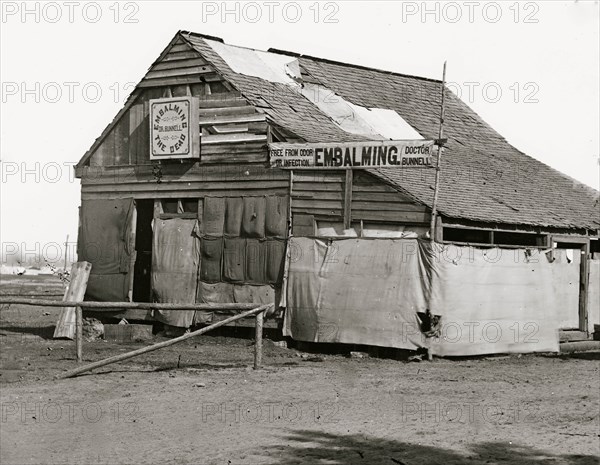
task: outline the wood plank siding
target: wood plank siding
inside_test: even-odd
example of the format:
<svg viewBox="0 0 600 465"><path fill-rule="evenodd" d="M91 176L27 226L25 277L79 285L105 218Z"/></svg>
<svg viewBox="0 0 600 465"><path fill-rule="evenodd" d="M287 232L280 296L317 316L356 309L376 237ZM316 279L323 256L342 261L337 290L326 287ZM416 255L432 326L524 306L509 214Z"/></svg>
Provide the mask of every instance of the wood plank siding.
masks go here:
<svg viewBox="0 0 600 465"><path fill-rule="evenodd" d="M363 221L415 224L425 224L429 222L430 218L427 207L416 202L366 172L362 172L355 170L352 184L351 213L351 221ZM307 171L303 170L294 172L294 178L292 198L292 213L313 215L317 219L343 220L345 188L345 171Z"/></svg>
<svg viewBox="0 0 600 465"><path fill-rule="evenodd" d="M430 220L429 208L416 202L406 195L399 192L393 187L383 183L378 179L366 172L355 172L352 187L352 220L359 220L377 222L388 222L412 224L428 224Z"/></svg>
<svg viewBox="0 0 600 465"><path fill-rule="evenodd" d="M198 53L179 39L171 47L150 69L132 96L133 100L117 117L111 128L102 138L85 164L77 169L82 181L82 199L131 197L138 198L201 197L207 195L229 196L278 194L287 195L289 187L288 173L270 170L267 166L267 140L268 126L265 114L261 113L220 77ZM149 99L184 95L199 97L199 107L201 139L201 161L151 163L149 155Z"/></svg>
<svg viewBox="0 0 600 465"><path fill-rule="evenodd" d="M176 198L201 198L207 196L290 195L290 171L269 169L267 143L272 130L275 135L286 134L282 128L271 128L264 112L253 106L218 73L210 63L181 39L177 37L151 67L126 104L93 147L91 154L77 169L77 174L82 180L82 199L111 199L129 197L140 199ZM359 220L408 223L426 223L429 219L425 208L367 173L355 172L353 183L346 188L346 174L342 171L296 171L294 175L292 194L292 214L309 214L316 218L337 221L350 214L352 221ZM149 155L149 99L187 95L198 97L201 138L200 161L177 161L151 162Z"/></svg>
<svg viewBox="0 0 600 465"><path fill-rule="evenodd" d="M247 163L207 164L180 164L170 163L162 165L159 171L151 165L143 165L124 167L115 167L100 169L94 167L84 168L82 180L82 198L120 198L127 196L137 198L202 197L206 195L223 196L258 195L287 195L289 187L289 175L279 170L271 170L260 164Z"/></svg>

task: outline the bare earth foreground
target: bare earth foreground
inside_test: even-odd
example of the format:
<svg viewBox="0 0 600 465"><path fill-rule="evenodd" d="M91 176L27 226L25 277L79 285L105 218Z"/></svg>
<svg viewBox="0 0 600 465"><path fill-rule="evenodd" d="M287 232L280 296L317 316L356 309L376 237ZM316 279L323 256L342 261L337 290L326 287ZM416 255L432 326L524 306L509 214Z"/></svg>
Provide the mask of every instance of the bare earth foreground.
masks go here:
<svg viewBox="0 0 600 465"><path fill-rule="evenodd" d="M142 463L245 464L559 464L596 464L600 455L599 424L600 392L599 353L558 356L489 357L414 363L378 358L353 359L338 355L303 354L265 342L265 369L252 371L252 343L250 339L208 335L72 379L53 381L52 376L76 365L73 342L50 340L59 309L13 306L0 309L0 449L0 464L138 464ZM140 347L145 343L122 344L95 342L84 344L84 361L92 361Z"/></svg>

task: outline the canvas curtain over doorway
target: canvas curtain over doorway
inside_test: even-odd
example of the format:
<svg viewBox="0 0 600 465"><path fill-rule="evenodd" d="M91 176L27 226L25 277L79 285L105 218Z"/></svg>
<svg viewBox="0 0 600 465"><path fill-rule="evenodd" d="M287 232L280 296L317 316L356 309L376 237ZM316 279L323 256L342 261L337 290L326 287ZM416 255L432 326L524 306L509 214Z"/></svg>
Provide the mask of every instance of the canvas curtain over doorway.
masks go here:
<svg viewBox="0 0 600 465"><path fill-rule="evenodd" d="M174 219L154 219L153 228L152 287L155 301L163 303L195 303L198 271L200 258L200 240L196 234L197 226L197 220L191 219L172 218ZM173 326L184 327L191 327L194 317L194 311L175 311L157 310L153 312L154 319Z"/></svg>
<svg viewBox="0 0 600 465"><path fill-rule="evenodd" d="M134 250L132 227L135 210L133 198L108 200L83 200L80 212L80 227L78 239L78 260L93 263L85 295L86 300L123 302L128 300L131 261Z"/></svg>

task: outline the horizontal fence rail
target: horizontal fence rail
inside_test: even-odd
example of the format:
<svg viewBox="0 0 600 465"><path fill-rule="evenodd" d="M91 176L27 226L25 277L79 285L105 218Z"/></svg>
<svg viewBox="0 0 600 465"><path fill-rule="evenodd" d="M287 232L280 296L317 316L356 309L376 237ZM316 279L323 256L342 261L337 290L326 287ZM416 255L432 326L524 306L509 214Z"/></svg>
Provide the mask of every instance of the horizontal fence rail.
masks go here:
<svg viewBox="0 0 600 465"><path fill-rule="evenodd" d="M55 376L56 379L70 378L93 369L124 360L176 344L183 341L206 333L212 330L238 320L249 317L254 316L256 320L255 327L254 368L259 369L262 363L262 346L263 324L265 313L274 308L274 304L259 305L255 303L205 303L195 304L127 302L64 301L40 299L9 298L0 296L0 305L21 305L55 307L71 307L105 309L109 308L120 309L137 309L183 311L198 310L235 310L243 312L200 329L175 338L129 352L110 357L87 365L76 368ZM78 362L82 361L82 347L83 337L80 329L82 325L80 309L77 313L76 349Z"/></svg>
<svg viewBox="0 0 600 465"><path fill-rule="evenodd" d="M121 361L156 350L176 344L183 341L200 335L234 321L251 316L256 316L256 337L254 355L254 369L260 368L262 360L262 327L263 313L274 304L268 304L244 312L208 326L173 339L135 350L127 353L121 354L80 367L73 369L61 374L57 375L55 379L60 379L69 378L90 370Z"/></svg>
<svg viewBox="0 0 600 465"><path fill-rule="evenodd" d="M42 299L11 298L7 298L0 296L0 305L5 304L13 304L37 306L60 307L75 307L99 309L137 309L160 310L187 311L192 310L237 310L242 311L256 308L257 303L200 303L196 304L176 303L157 303L135 302L108 302L86 301L62 301Z"/></svg>

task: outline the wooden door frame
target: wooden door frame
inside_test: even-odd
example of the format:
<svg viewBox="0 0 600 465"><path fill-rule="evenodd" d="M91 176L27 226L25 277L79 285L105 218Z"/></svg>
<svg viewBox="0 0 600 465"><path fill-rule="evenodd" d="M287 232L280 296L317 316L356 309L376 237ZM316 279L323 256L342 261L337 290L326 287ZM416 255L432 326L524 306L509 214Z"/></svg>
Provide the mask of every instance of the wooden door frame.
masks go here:
<svg viewBox="0 0 600 465"><path fill-rule="evenodd" d="M586 332L589 336L588 313L588 299L589 277L589 259L590 241L589 237L581 236L557 235L551 235L552 248L554 248L554 242L570 243L580 245L580 249L583 253L581 254L580 273L579 300L579 331Z"/></svg>
<svg viewBox="0 0 600 465"><path fill-rule="evenodd" d="M131 231L128 239L129 243L130 250L129 281L128 300L133 303L133 294L135 271L135 266L137 258L136 243L137 214L137 203L135 199L133 199L131 221L129 226Z"/></svg>

